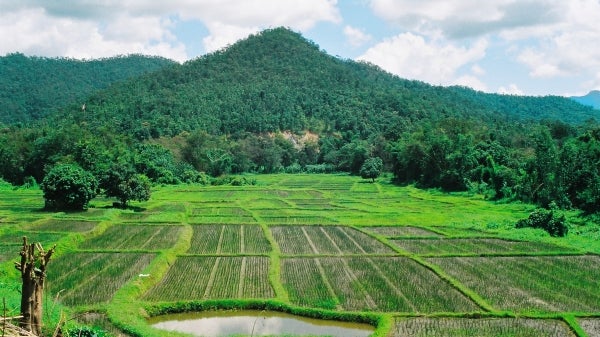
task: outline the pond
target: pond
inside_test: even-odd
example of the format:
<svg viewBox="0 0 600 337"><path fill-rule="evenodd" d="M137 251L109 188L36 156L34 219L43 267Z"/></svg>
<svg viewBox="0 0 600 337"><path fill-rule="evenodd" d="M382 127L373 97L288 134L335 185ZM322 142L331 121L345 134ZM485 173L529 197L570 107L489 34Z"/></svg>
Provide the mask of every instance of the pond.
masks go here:
<svg viewBox="0 0 600 337"><path fill-rule="evenodd" d="M264 336L282 335L291 336L317 336L350 337L368 337L374 332L374 327L367 324L314 319L273 311L259 311L243 310L241 311L215 311L195 313L172 314L154 317L149 320L149 324L158 329L188 333L196 336L213 337L220 337L233 335Z"/></svg>

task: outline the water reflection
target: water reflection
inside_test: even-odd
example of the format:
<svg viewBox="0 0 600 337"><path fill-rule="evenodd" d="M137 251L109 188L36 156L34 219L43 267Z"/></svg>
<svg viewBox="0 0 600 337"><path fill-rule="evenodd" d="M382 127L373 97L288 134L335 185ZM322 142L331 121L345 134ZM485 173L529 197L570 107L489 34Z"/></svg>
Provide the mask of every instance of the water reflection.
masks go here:
<svg viewBox="0 0 600 337"><path fill-rule="evenodd" d="M192 334L196 336L213 337L219 337L237 334L252 336L282 335L305 336L364 337L370 336L375 329L371 326L366 324L312 319L278 312L264 311L216 311L212 312L190 313L167 315L150 318L149 323L155 328Z"/></svg>

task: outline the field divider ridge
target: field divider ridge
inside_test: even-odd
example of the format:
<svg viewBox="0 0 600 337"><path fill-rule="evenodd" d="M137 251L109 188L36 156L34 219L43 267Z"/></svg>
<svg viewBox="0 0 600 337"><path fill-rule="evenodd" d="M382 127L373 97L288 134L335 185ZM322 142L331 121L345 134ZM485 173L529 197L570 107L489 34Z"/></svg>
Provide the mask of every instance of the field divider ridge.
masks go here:
<svg viewBox="0 0 600 337"><path fill-rule="evenodd" d="M301 226L301 229L309 244L311 248L315 254L319 254L319 252L318 250L312 241L304 226Z"/></svg>
<svg viewBox="0 0 600 337"><path fill-rule="evenodd" d="M205 300L209 298L214 282L219 266L221 260L221 256L217 257L213 266L206 286L205 291L202 298Z"/></svg>
<svg viewBox="0 0 600 337"><path fill-rule="evenodd" d="M282 283L281 278L281 251L268 225L259 217L255 216L269 244L271 248L271 251L268 256L270 260L269 267L268 278L276 298L284 302L289 303L289 296Z"/></svg>
<svg viewBox="0 0 600 337"><path fill-rule="evenodd" d="M244 283L246 271L246 256L243 256L242 259L240 269L240 278L238 284L238 288L237 297L241 299L242 298L243 298Z"/></svg>
<svg viewBox="0 0 600 337"><path fill-rule="evenodd" d="M342 306L341 308L341 303L334 289L329 281L328 277L327 277L324 269L320 262L319 258L315 256L314 260L318 270L325 285L329 293L332 297L335 303L336 309L339 310L343 310Z"/></svg>
<svg viewBox="0 0 600 337"><path fill-rule="evenodd" d="M377 272L382 278L387 285L400 297L403 299L414 312L418 312L418 310L413 304L397 286L392 282L372 259L368 257L366 257L366 259L369 263Z"/></svg>
<svg viewBox="0 0 600 337"><path fill-rule="evenodd" d="M361 245L353 238L347 233L344 227L349 228L346 226L339 226L338 229L343 233L345 237L351 241L363 254L367 254L367 253Z"/></svg>
<svg viewBox="0 0 600 337"><path fill-rule="evenodd" d="M323 226L320 226L320 230L332 244L339 253L341 256L343 253L343 252L336 243L330 236L324 228Z"/></svg>
<svg viewBox="0 0 600 337"><path fill-rule="evenodd" d="M454 288L471 300L485 311L494 312L498 312L479 295L468 288L460 282L444 272L442 269L435 265L429 263L417 255L403 250L389 241L386 237L369 232L364 230L360 227L352 226L354 228L378 240L389 247L401 256L408 257L431 271Z"/></svg>
<svg viewBox="0 0 600 337"><path fill-rule="evenodd" d="M146 319L140 309L140 298L154 286L162 280L176 260L178 256L185 253L190 249L193 235L193 229L191 225L187 224L182 224L183 228L177 241L173 247L160 251L150 264L141 272L150 276L146 277L132 279L115 292L111 301L106 307L106 312L110 321L116 326L135 335L148 337L157 336L156 330L147 326Z"/></svg>
<svg viewBox="0 0 600 337"><path fill-rule="evenodd" d="M358 278L349 265L346 257L341 257L339 258L344 266L344 271L350 280L354 281L359 287L361 291L364 295L365 303L371 309L376 309L377 305L376 303L367 290L362 282Z"/></svg>
<svg viewBox="0 0 600 337"><path fill-rule="evenodd" d="M451 276L445 273L441 268L436 265L430 263L415 255L413 255L408 257L412 259L416 262L435 273L439 277L468 298L484 310L491 312L496 313L500 312L492 306L482 297L478 294L467 287L459 281Z"/></svg>
<svg viewBox="0 0 600 337"><path fill-rule="evenodd" d="M360 232L378 241L384 245L390 248L396 254L367 254L370 256L379 256L377 255L386 256L400 256L409 257L413 254L408 251L404 250L397 246L392 243L388 238L384 236L364 229L369 227L347 226Z"/></svg>

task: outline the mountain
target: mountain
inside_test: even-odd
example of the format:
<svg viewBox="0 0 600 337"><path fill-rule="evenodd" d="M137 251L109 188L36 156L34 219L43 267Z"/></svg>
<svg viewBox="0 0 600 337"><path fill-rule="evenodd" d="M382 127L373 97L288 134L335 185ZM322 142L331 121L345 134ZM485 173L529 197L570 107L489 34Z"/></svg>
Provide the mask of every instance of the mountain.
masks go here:
<svg viewBox="0 0 600 337"><path fill-rule="evenodd" d="M90 96L87 101L88 113L81 116L78 102L58 115L59 120L71 119L77 122L83 121L95 128L107 123L120 132L134 134L143 139L177 135L183 131L204 130L210 134L264 133L288 130L295 131L310 130L317 133L340 131L349 131L364 138L372 134L382 134L390 140L416 120L449 117L490 121L495 120L532 120L555 119L570 123L580 123L591 118L599 119L599 112L562 97L526 97L488 94L461 87L441 87L403 79L383 71L374 65L336 58L321 51L317 45L294 32L284 28L275 28L253 35L226 48L180 65L176 64L111 86Z"/></svg>
<svg viewBox="0 0 600 337"><path fill-rule="evenodd" d="M586 95L577 97L576 95L570 98L584 105L593 107L595 109L600 109L600 91L596 90L590 92Z"/></svg>
<svg viewBox="0 0 600 337"><path fill-rule="evenodd" d="M63 58L28 57L22 54L16 53L0 57L0 119L0 123L12 124L20 122L25 123L43 118L59 108L75 103L82 105L83 99L95 92L117 82L168 66L175 62L162 58L137 55L123 56L89 61L85 61Z"/></svg>
<svg viewBox="0 0 600 337"><path fill-rule="evenodd" d="M358 175L367 159L379 157L396 182L455 191L470 190L494 199L521 200L547 206L555 202L561 206L579 208L588 212L600 211L599 130L600 111L563 97L529 97L487 94L464 87L442 87L399 78L373 65L329 56L311 41L284 27L264 31L221 50L181 64L143 58L117 70L127 73L132 69L140 70L140 74L115 82L94 62L96 73L80 71L88 64L61 60L41 59L48 69L40 69L39 80L25 66L17 67L4 84L16 99L0 106L9 112L21 107L22 119L36 122L4 125L0 128L0 178L15 184L41 182L49 169L58 163L76 163L106 185L141 173L155 183L168 184L183 182L208 183L227 183L230 173L317 172L348 172ZM94 90L92 78L109 77L103 89ZM154 70L137 65L149 61L157 61ZM12 55L26 64L39 62ZM19 71L31 77L19 80Z"/></svg>

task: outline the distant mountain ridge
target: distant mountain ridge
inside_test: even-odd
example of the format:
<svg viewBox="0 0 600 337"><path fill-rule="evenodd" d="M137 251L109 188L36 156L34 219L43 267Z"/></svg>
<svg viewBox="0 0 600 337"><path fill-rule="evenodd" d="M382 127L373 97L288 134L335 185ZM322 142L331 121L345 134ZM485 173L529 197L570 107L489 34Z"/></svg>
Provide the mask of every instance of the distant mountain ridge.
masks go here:
<svg viewBox="0 0 600 337"><path fill-rule="evenodd" d="M414 120L448 117L463 119L492 120L504 119L521 121L551 119L572 123L580 123L591 118L600 119L600 113L562 96L528 97L488 94L463 87L437 87L422 82L406 80L390 74L371 64L336 58L323 52L317 45L298 34L285 28L275 28L258 33L216 52L113 85L92 95L87 101L89 110L94 112L85 116L87 125L99 127L110 121L111 125L124 132L136 134L140 138L170 137L182 132L201 129L211 134L261 133L288 130L294 131L309 130L319 133L349 130L364 137L371 134L381 134L391 139ZM76 115L77 106L62 112L60 118L82 118Z"/></svg>
<svg viewBox="0 0 600 337"><path fill-rule="evenodd" d="M0 77L9 79L0 84L0 102L5 109L0 116L0 121L6 123L45 119L51 115L55 124L70 121L78 123L83 120L92 128L108 125L116 130L142 139L177 135L184 131L203 130L211 134L259 133L289 130L293 131L310 130L320 133L350 130L364 137L376 133L391 138L415 120L449 117L482 120L556 120L576 124L591 119L600 120L600 112L563 97L529 97L489 94L462 87L441 87L399 78L371 64L340 59L327 54L311 41L286 28L274 28L255 34L224 49L181 64L159 58L117 58L124 66L115 68L123 70L124 76L114 76L96 65L95 80L90 82L90 70L85 68L86 62L40 58L47 69L34 76L32 70L20 75L18 67L10 76L3 76L7 68L0 64ZM82 116L80 106L85 100L88 113ZM35 64L39 59L30 58L20 62ZM17 54L8 56L8 60L23 58Z"/></svg>
<svg viewBox="0 0 600 337"><path fill-rule="evenodd" d="M163 58L138 55L120 56L102 59L85 61L63 58L30 57L19 53L15 53L0 57L0 113L0 123L14 124L20 122L25 123L44 118L57 109L76 102L81 105L86 97L99 90L105 88L111 84L174 64L174 61Z"/></svg>
<svg viewBox="0 0 600 337"><path fill-rule="evenodd" d="M594 90L583 96L574 96L570 98L584 105L593 107L595 109L600 109L600 91L598 90Z"/></svg>

